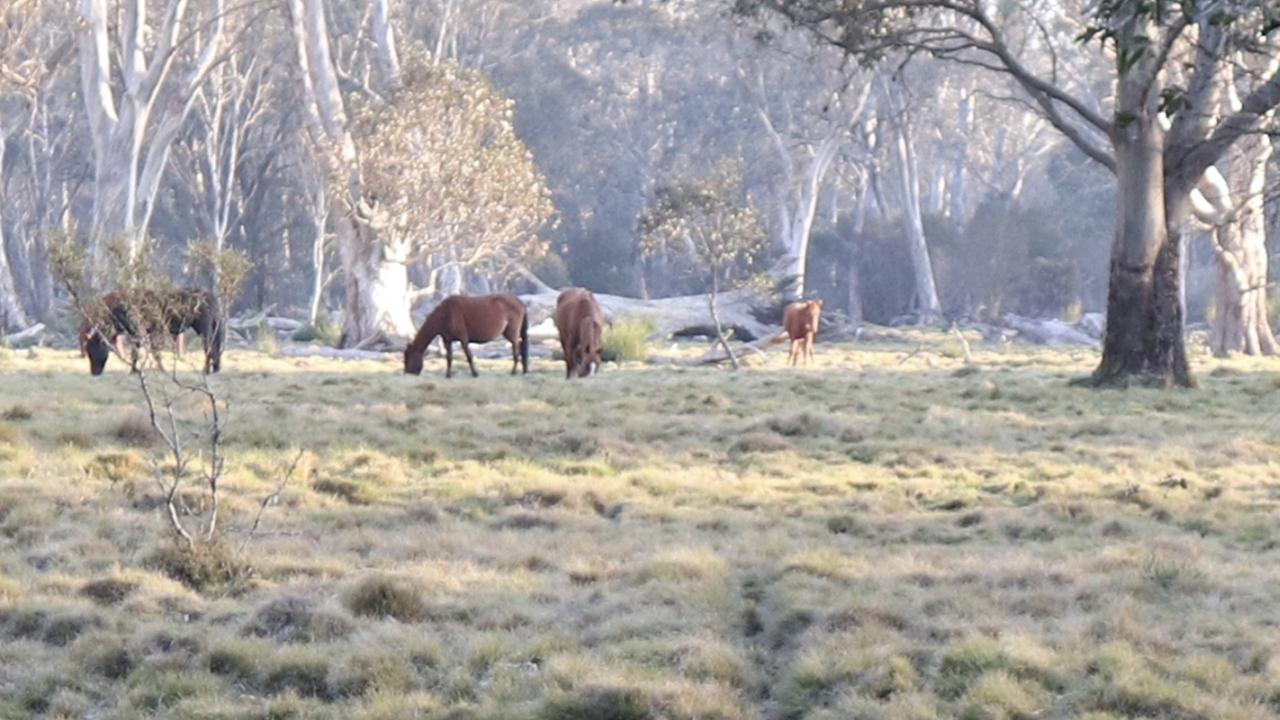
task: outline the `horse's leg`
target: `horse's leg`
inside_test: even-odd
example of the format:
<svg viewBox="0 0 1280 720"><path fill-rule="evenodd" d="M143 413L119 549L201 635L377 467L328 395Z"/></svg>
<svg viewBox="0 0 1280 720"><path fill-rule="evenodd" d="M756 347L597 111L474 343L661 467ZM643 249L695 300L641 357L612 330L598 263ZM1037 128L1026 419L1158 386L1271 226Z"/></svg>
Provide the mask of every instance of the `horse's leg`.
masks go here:
<svg viewBox="0 0 1280 720"><path fill-rule="evenodd" d="M181 358L185 352L185 330L176 334L176 357Z"/></svg>
<svg viewBox="0 0 1280 720"><path fill-rule="evenodd" d="M793 367L797 364L798 346L799 340L792 338L789 352L788 363L789 366Z"/></svg>
<svg viewBox="0 0 1280 720"><path fill-rule="evenodd" d="M452 370L453 354L452 341L441 339L445 347L446 363L446 378L452 378Z"/></svg>
<svg viewBox="0 0 1280 720"><path fill-rule="evenodd" d="M814 359L815 333L811 332L806 336L806 348L808 361L812 361Z"/></svg>
<svg viewBox="0 0 1280 720"><path fill-rule="evenodd" d="M504 333L504 337L510 341L513 355L513 365L511 373L513 375L517 375L519 370L519 334L518 330L512 334Z"/></svg>
<svg viewBox="0 0 1280 720"><path fill-rule="evenodd" d="M475 367L472 353L470 349L468 340L462 339L461 343L463 351L469 365L472 377L478 377L478 373Z"/></svg>

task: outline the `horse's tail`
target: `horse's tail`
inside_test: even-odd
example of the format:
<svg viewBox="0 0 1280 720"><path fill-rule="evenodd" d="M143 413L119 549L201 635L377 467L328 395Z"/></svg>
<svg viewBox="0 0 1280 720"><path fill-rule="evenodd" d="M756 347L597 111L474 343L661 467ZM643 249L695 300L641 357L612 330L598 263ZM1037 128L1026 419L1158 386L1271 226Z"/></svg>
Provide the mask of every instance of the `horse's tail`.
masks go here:
<svg viewBox="0 0 1280 720"><path fill-rule="evenodd" d="M520 353L523 370L526 374L528 370L529 350L529 320L527 309L523 315L520 333Z"/></svg>

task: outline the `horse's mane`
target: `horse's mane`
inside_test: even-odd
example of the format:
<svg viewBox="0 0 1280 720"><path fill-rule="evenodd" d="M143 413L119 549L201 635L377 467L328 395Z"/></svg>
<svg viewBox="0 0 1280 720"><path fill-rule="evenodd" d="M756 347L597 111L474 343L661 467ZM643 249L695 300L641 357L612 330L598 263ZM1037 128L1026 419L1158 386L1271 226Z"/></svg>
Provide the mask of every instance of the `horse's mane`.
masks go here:
<svg viewBox="0 0 1280 720"><path fill-rule="evenodd" d="M445 299L429 314L406 349L417 354L424 354L429 343L440 333L439 327L441 314L440 310L449 299Z"/></svg>

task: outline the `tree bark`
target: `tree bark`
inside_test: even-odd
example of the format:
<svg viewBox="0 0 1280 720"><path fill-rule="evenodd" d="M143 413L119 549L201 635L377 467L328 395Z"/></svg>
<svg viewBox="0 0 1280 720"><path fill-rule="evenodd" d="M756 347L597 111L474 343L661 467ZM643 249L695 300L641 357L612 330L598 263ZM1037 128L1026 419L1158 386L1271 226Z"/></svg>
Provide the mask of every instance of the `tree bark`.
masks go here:
<svg viewBox="0 0 1280 720"><path fill-rule="evenodd" d="M1144 380L1163 387L1188 387L1193 385L1186 358L1179 287L1179 271L1182 228L1189 216L1190 203L1188 194L1167 194L1164 162L1165 132L1157 113L1158 89L1146 82L1149 59L1120 74L1117 101L1117 118L1125 119L1112 132L1117 183L1117 227L1111 255L1106 325L1102 359L1092 378L1095 385L1125 384L1131 379ZM1135 37L1137 32L1126 32L1121 37Z"/></svg>
<svg viewBox="0 0 1280 720"><path fill-rule="evenodd" d="M81 85L94 156L93 224L90 239L93 256L99 261L104 242L125 241L131 254L138 250L152 212L169 153L206 75L219 60L224 34L224 0L209 1L209 22L203 29L204 44L186 76L171 89L166 82L181 45L198 35L183 26L187 14L188 0L172 0L153 27L149 25L146 0L125 2L118 35L120 63L119 74L123 90L118 99L113 88L112 49L107 0L81 0L79 38ZM148 35L154 36L156 46L148 59L143 48Z"/></svg>
<svg viewBox="0 0 1280 720"><path fill-rule="evenodd" d="M29 320L18 296L11 265L9 261L5 232L6 221L3 215L4 204L0 202L0 334L15 330L19 330L29 325ZM7 138L0 127L0 178L4 177L5 168L4 161Z"/></svg>
<svg viewBox="0 0 1280 720"><path fill-rule="evenodd" d="M323 0L287 0L307 102L306 117L313 136L318 141L331 185L331 212L347 297L342 344L346 347L360 347L382 338L406 338L413 335L414 328L410 314L406 259L381 237L365 199L360 175L358 150L347 126L347 118L329 45L327 21Z"/></svg>
<svg viewBox="0 0 1280 720"><path fill-rule="evenodd" d="M915 285L915 302L918 321L922 324L934 323L941 318L941 308L922 220L916 156L904 118L899 117L895 124L896 134L894 149L897 161L903 229L908 241Z"/></svg>

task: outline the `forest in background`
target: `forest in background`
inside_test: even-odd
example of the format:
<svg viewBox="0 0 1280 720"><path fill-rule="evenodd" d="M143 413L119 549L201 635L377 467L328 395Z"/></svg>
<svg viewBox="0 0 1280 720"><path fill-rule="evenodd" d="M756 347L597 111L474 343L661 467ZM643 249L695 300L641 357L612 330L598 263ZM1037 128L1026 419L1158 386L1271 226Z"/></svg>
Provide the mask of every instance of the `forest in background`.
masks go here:
<svg viewBox="0 0 1280 720"><path fill-rule="evenodd" d="M199 243L239 250L255 264L235 312L266 310L318 324L402 334L429 303L451 293L582 285L600 292L646 297L702 293L709 280L678 247L646 252L637 220L659 193L728 160L736 164L736 201L753 208L770 241L769 275L791 281L790 293L817 296L854 321L997 320L1005 313L1073 319L1104 308L1116 206L1115 178L1055 127L1054 119L1011 78L929 48L866 64L783 18L737 13L722 3L462 0L309 0L188 3L22 0L9 4L0 38L0 236L0 310L6 331L55 320L64 308L48 264L50 239L67 236L96 250L115 240L150 245L173 277L189 275L190 248ZM1079 41L1084 16L1034 4L999 10L1004 43L1033 68L1045 68L1102 113L1115 101L1106 68L1115 59ZM1188 229L1185 257L1187 319L1214 322L1231 296L1231 253L1267 273L1265 235L1276 233L1276 202L1259 217L1201 213ZM1238 205L1275 195L1270 143L1257 142L1218 163ZM1230 83L1242 94L1269 76L1254 60L1242 60ZM1254 248L1232 248L1221 226L1252 222ZM334 186L360 187L354 203L335 202Z"/></svg>

